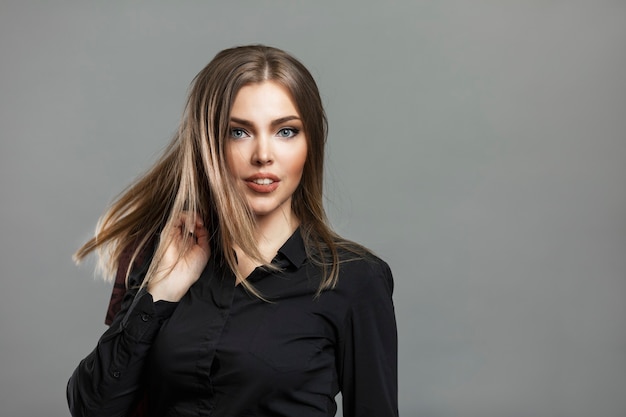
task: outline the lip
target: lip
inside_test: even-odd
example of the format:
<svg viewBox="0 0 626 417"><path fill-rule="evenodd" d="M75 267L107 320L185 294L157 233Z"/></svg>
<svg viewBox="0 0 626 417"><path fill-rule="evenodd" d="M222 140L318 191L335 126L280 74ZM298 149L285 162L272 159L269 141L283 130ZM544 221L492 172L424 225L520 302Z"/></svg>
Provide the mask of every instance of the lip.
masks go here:
<svg viewBox="0 0 626 417"><path fill-rule="evenodd" d="M274 191L279 186L280 180L277 176L267 173L258 173L248 177L244 180L246 185L252 190L258 193L270 193ZM254 181L260 179L268 179L272 181L270 184L258 184Z"/></svg>

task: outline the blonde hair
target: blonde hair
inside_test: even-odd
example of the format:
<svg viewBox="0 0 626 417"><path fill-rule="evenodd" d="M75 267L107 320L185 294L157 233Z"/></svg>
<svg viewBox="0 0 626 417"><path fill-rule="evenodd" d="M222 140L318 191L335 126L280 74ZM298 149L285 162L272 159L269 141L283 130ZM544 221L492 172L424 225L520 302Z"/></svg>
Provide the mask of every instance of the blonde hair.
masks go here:
<svg viewBox="0 0 626 417"><path fill-rule="evenodd" d="M341 238L329 227L323 204L324 151L327 133L327 121L317 86L309 71L296 59L282 50L262 45L250 45L223 50L194 78L179 129L159 160L117 198L99 220L94 237L84 244L74 255L77 263L94 250L99 253L99 265L109 279L113 277L119 265L119 258L124 250L133 250L127 276L134 260L157 235L168 236L179 213L186 211L193 217L201 216L209 232L212 256L218 256L239 279L234 249L237 245L247 256L260 263L265 263L257 248L254 236L255 219L244 198L238 190L227 170L224 145L229 129L230 111L239 89L246 85L267 81L279 83L290 92L301 117L307 140L307 155L301 181L292 198L292 210L300 222L300 229L309 259L323 268L323 277L317 293L335 286L339 272L339 250L344 249L354 254L362 254L367 251L360 246ZM169 243L165 238L157 242L152 262L143 284L150 280ZM244 280L243 285L254 293L260 295ZM186 240L183 252L192 244Z"/></svg>

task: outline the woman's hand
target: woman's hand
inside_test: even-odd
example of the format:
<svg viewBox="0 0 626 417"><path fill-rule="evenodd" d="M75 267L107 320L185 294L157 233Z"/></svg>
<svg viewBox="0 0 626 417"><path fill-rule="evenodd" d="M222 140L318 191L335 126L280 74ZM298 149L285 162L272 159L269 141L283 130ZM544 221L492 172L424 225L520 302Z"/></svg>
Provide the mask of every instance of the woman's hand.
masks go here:
<svg viewBox="0 0 626 417"><path fill-rule="evenodd" d="M179 217L171 231L169 236L161 236L162 239L168 239L170 243L166 249L164 255L156 269L155 274L148 285L147 289L155 301L164 300L178 302L189 289L198 279L208 261L210 254L210 249L208 239L208 233L201 219L197 219L195 224L191 224L191 216L187 213L181 213ZM184 255L180 257L185 236L191 240L191 246Z"/></svg>

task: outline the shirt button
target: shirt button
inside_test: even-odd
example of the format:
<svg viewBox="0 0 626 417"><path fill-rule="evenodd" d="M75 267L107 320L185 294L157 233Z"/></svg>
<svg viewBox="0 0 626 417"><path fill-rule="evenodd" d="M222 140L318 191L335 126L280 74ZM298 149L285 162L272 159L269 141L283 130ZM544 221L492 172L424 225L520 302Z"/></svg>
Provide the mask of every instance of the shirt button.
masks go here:
<svg viewBox="0 0 626 417"><path fill-rule="evenodd" d="M121 374L121 372L119 371L114 371L112 374L114 378L119 378Z"/></svg>
<svg viewBox="0 0 626 417"><path fill-rule="evenodd" d="M150 315L146 314L143 314L141 317L142 321L147 322L150 320Z"/></svg>

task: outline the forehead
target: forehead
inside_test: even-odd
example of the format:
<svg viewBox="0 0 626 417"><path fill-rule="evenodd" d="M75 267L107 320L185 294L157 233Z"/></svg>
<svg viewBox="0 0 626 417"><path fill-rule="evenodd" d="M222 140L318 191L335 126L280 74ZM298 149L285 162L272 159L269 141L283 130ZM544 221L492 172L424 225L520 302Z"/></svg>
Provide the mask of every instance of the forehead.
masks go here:
<svg viewBox="0 0 626 417"><path fill-rule="evenodd" d="M242 87L236 94L231 110L231 117L253 118L282 117L289 115L300 116L290 91L282 85L273 81L264 81L260 83L248 84Z"/></svg>

